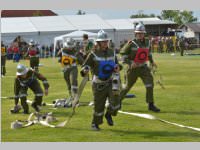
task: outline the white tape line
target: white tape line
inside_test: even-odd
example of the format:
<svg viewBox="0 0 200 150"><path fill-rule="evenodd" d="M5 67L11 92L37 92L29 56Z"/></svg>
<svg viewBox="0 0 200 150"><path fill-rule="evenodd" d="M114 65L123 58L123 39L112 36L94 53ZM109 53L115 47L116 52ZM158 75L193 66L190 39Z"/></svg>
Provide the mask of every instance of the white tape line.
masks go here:
<svg viewBox="0 0 200 150"><path fill-rule="evenodd" d="M148 114L132 113L130 112L118 111L119 113L131 115L143 118L154 120L156 119L156 117L152 115Z"/></svg>
<svg viewBox="0 0 200 150"><path fill-rule="evenodd" d="M186 126L179 124L167 121L162 119L157 119L160 120L162 122L163 122L173 125L180 127L185 128L191 129L196 131L200 131L200 128L199 128L194 127Z"/></svg>
<svg viewBox="0 0 200 150"><path fill-rule="evenodd" d="M200 131L200 128L193 127L189 126L186 126L179 124L171 122L158 118L155 117L155 116L148 114L133 113L131 112L118 111L119 113L131 115L147 119L154 120L158 120L162 122L177 126L179 127L191 129L196 131Z"/></svg>

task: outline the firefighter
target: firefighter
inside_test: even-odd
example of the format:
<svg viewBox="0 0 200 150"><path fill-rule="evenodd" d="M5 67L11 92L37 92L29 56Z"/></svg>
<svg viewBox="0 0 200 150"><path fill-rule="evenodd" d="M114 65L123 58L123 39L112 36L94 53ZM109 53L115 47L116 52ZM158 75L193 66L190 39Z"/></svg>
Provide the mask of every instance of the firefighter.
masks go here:
<svg viewBox="0 0 200 150"><path fill-rule="evenodd" d="M81 64L83 63L83 59L81 55L77 49L75 49L76 44L74 39L70 38L69 38L64 42L63 47L58 53L59 56L61 53L61 62L63 69L64 78L66 82L68 89L70 98L66 105L66 106L70 106L72 105L72 101L76 95L77 94L78 86L78 66L77 68L78 63Z"/></svg>
<svg viewBox="0 0 200 150"><path fill-rule="evenodd" d="M30 67L33 69L35 69L35 71L39 72L39 49L38 49L34 40L30 40L29 45L29 46L26 56L29 56L30 60Z"/></svg>
<svg viewBox="0 0 200 150"><path fill-rule="evenodd" d="M88 54L90 53L94 45L93 42L88 39L88 34L83 34L83 39L81 45L81 52L83 56L84 59L86 59Z"/></svg>
<svg viewBox="0 0 200 150"><path fill-rule="evenodd" d="M116 55L115 54L114 50L108 48L110 38L109 40L107 33L102 30L100 30L97 37L96 42L97 42L97 46L94 51L91 51L86 59L83 64L81 71L81 75L83 76L87 76L90 69L93 75L92 82L92 88L94 100L94 110L91 128L96 131L100 130L99 125L103 123L103 118L106 100L108 97L109 103L109 105L105 114L105 117L107 121L108 125L113 126L114 122L113 124L112 116L116 116L117 112L120 108L120 102L119 95L113 93L112 86L113 73L118 73L119 71L119 67Z"/></svg>
<svg viewBox="0 0 200 150"><path fill-rule="evenodd" d="M48 91L49 85L47 79L41 74L32 69L27 68L27 67L22 64L18 64L17 69L16 76L14 84L15 103L14 109L11 110L11 113L18 113L20 109L19 104L18 106L19 99L20 97L22 107L23 107L24 112L23 110L24 115L29 113L29 107L27 103L27 92L29 87L33 92L34 92L35 96L34 100L31 105L35 110L37 112L41 111L40 110L39 107L41 106L42 102L43 95L43 91L37 79L41 80L43 83L43 84L45 91L44 90L45 95L48 95Z"/></svg>
<svg viewBox="0 0 200 150"><path fill-rule="evenodd" d="M2 41L1 42L1 77L4 77L6 73L6 65L5 67L6 63L6 48Z"/></svg>
<svg viewBox="0 0 200 150"><path fill-rule="evenodd" d="M124 62L128 64L127 77L127 83L126 87L122 90L120 96L121 100L124 98L127 93L135 83L139 77L141 78L146 88L146 101L148 104L148 109L155 112L159 112L161 110L154 105L153 88L154 87L153 78L151 71L147 65L147 63L149 60L151 65L156 67L156 64L153 59L152 55L150 51L150 43L148 39L145 39L145 35L146 31L145 32L145 27L141 21L136 27L134 33L135 31L135 37L136 37L133 41L129 41L120 51L120 53L123 57L124 58Z"/></svg>

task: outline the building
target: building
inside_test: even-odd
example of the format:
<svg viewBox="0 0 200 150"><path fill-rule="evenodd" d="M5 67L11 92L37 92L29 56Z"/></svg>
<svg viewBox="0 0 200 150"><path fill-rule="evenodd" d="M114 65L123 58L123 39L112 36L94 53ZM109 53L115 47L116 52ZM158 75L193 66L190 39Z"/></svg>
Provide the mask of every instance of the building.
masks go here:
<svg viewBox="0 0 200 150"><path fill-rule="evenodd" d="M2 10L1 12L1 16L2 18L9 17L25 17L40 16L57 16L57 14L50 10Z"/></svg>
<svg viewBox="0 0 200 150"><path fill-rule="evenodd" d="M178 27L178 26L175 22L167 20L162 20L156 17L152 18L134 18L129 20L133 23L136 23L140 21L142 21L145 26L147 34L155 36L165 36L168 31L169 28L173 29L177 29Z"/></svg>
<svg viewBox="0 0 200 150"><path fill-rule="evenodd" d="M200 44L200 23L187 23L179 27L182 31L184 36L184 37L189 38L195 38L197 40L197 44Z"/></svg>

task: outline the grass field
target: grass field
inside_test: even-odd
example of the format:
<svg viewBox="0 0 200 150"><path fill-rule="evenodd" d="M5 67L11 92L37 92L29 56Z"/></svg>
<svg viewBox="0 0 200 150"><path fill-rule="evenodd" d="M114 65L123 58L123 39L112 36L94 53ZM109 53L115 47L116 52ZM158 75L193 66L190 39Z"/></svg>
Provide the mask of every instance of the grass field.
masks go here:
<svg viewBox="0 0 200 150"><path fill-rule="evenodd" d="M13 100L2 99L1 104L1 132L2 142L46 142L44 141L53 142L71 142L69 141L78 142L157 142L183 142L188 141L195 142L200 142L200 132L178 127L160 122L156 120L149 120L128 115L120 114L114 118L115 125L112 127L108 126L105 119L103 124L99 127L103 130L98 132L92 131L90 127L93 109L88 106L83 106L78 108L75 115L69 124L63 128L50 128L39 125L34 125L28 128L12 130L10 127L11 122L17 119L26 120L28 116L21 113L17 114L10 114L9 111L13 106L14 104ZM169 54L154 54L154 58L158 65L160 74L162 74L166 89L164 91L159 85L155 84L154 92L155 102L161 109L161 113L155 113L147 111L147 106L145 102L145 88L140 79L137 82L130 92L135 94L137 98L123 100L122 111L145 113L152 114L163 119L185 125L200 128L200 65L200 56L186 56L182 57L177 53L174 57ZM50 84L49 95L44 97L44 101L50 103L57 98L63 98L68 96L64 79L61 71L61 67L59 63L57 63L57 59L41 59L41 64L45 65L40 68L40 72L46 76ZM13 86L16 69L17 64L7 60L7 72L6 77L1 78L1 96L13 96ZM72 110L62 108L55 110L49 110L45 108L51 108L46 106L42 112L49 111L53 111L59 122L63 121L68 117ZM92 99L91 86L88 82L80 101L83 102L88 102ZM29 91L28 99L33 99L33 94ZM19 62L27 65L29 64L28 60ZM79 84L81 80L81 77L79 77ZM30 106L30 110L33 111L33 110Z"/></svg>

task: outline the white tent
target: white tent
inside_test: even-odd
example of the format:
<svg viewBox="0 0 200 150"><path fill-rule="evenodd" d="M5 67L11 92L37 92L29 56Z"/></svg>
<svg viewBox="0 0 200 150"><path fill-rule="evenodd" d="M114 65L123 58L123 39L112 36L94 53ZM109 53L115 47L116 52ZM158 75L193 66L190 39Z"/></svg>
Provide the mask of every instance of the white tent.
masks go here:
<svg viewBox="0 0 200 150"><path fill-rule="evenodd" d="M91 31L95 32L101 30L99 29L108 30L113 30L114 28L107 23L102 18L95 14L87 14L85 15L64 15L63 17L67 20L77 28L80 30L84 30Z"/></svg>
<svg viewBox="0 0 200 150"><path fill-rule="evenodd" d="M12 18L1 18L1 38L4 42L4 44L8 45L13 42L13 41L18 35L22 36L24 40L29 41L31 39L37 39L38 37L38 31L36 27L31 23L28 17L24 17L16 18L10 17Z"/></svg>
<svg viewBox="0 0 200 150"><path fill-rule="evenodd" d="M91 32L96 32L96 33L100 30L102 29L103 30L107 32L109 37L114 40L114 31L115 29L103 19L97 15L95 14L87 14L85 15L64 15L63 17L76 27L77 29Z"/></svg>
<svg viewBox="0 0 200 150"><path fill-rule="evenodd" d="M83 34L87 34L89 38L90 39L94 40L97 36L97 33L90 32L79 30L72 32L67 34L61 35L54 38L54 55L55 57L55 52L58 41L60 41L62 44L64 40L68 38L72 38L78 41L81 41L82 39Z"/></svg>
<svg viewBox="0 0 200 150"><path fill-rule="evenodd" d="M125 40L132 39L134 36L134 31L133 33L134 25L135 24L131 23L128 19L108 19L110 20L106 20L106 22L115 28L114 37L113 42L114 40L115 46L116 47L120 47L120 42Z"/></svg>

